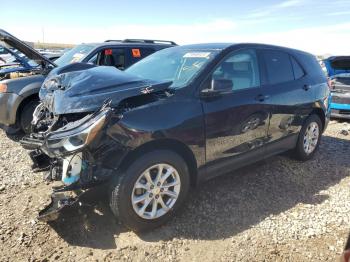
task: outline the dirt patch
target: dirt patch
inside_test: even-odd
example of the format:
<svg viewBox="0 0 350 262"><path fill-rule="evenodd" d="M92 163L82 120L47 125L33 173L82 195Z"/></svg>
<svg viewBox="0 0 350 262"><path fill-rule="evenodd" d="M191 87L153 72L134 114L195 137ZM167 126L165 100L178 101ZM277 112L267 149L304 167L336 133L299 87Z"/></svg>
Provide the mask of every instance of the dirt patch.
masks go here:
<svg viewBox="0 0 350 262"><path fill-rule="evenodd" d="M25 151L15 142L7 138L2 131L0 135L0 261L49 261L53 260L74 261L84 260L91 261L113 261L117 260L142 261L201 261L238 261L286 260L295 261L334 261L340 256L350 228L350 136L342 130L350 130L350 123L332 121L324 135L319 151L313 160L303 163L291 159L284 155L275 157L208 182L193 190L182 212L166 225L149 233L137 234L129 231L117 223L108 207L104 188L98 188L87 194L83 200L83 205L65 212L60 220L49 224L36 221L37 211L47 202L51 187L42 181L42 174L32 173L29 159Z"/></svg>

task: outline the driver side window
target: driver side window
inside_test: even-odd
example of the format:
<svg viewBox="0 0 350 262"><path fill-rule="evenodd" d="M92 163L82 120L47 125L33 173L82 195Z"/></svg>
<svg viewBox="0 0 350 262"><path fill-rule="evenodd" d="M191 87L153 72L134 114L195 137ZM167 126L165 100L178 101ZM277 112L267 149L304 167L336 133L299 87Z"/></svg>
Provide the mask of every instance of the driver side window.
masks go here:
<svg viewBox="0 0 350 262"><path fill-rule="evenodd" d="M238 90L256 87L260 86L260 78L258 62L257 57L255 50L251 49L246 49L248 50L236 51L234 52L223 60L224 61L220 62L213 74L213 79L223 79L227 80L232 81L233 87L233 91Z"/></svg>

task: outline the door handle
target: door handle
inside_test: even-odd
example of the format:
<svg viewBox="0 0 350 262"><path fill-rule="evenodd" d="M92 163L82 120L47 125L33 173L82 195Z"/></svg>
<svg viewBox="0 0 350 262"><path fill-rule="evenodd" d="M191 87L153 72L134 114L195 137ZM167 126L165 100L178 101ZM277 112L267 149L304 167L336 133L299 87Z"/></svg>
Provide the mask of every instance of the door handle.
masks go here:
<svg viewBox="0 0 350 262"><path fill-rule="evenodd" d="M304 90L307 91L312 87L309 85L305 84L303 87Z"/></svg>
<svg viewBox="0 0 350 262"><path fill-rule="evenodd" d="M268 99L270 97L267 95L260 94L254 99L260 102L262 102Z"/></svg>

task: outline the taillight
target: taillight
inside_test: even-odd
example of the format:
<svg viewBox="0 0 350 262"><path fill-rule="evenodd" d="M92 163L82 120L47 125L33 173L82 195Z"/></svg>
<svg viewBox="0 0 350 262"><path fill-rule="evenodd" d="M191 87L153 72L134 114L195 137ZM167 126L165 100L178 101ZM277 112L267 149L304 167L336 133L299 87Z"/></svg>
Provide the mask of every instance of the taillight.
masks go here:
<svg viewBox="0 0 350 262"><path fill-rule="evenodd" d="M3 83L0 83L0 93L3 93L7 92L7 85Z"/></svg>

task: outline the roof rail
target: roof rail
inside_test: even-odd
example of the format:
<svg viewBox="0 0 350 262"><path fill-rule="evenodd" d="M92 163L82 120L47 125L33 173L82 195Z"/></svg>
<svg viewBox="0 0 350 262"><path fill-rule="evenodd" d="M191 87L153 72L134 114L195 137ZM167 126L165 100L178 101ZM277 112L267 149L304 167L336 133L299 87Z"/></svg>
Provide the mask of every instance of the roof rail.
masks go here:
<svg viewBox="0 0 350 262"><path fill-rule="evenodd" d="M158 44L162 44L177 45L176 43L172 41L163 40L159 40L143 39L126 39L121 42L132 43L145 43Z"/></svg>
<svg viewBox="0 0 350 262"><path fill-rule="evenodd" d="M118 40L109 39L107 40L103 41L105 42L122 42L122 40Z"/></svg>

